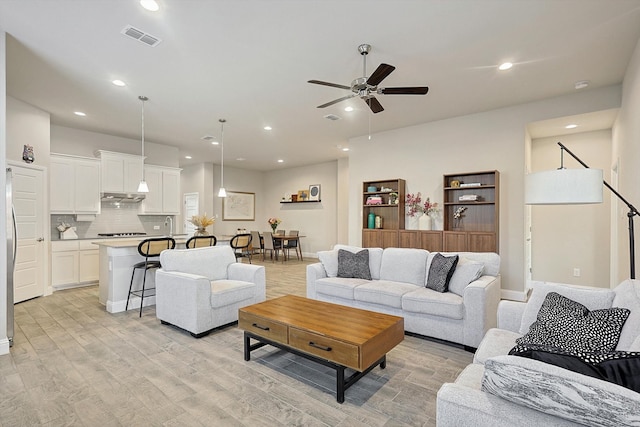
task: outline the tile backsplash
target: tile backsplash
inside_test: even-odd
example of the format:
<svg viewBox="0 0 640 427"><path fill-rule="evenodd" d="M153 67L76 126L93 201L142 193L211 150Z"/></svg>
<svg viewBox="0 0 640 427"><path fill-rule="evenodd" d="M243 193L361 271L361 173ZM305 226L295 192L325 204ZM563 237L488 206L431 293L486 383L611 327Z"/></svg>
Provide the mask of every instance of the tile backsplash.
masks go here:
<svg viewBox="0 0 640 427"><path fill-rule="evenodd" d="M51 215L51 236L52 240L59 240L59 232L56 227L62 222L69 224L73 227L76 227L76 233L80 239L96 237L98 233L114 233L143 232L149 235L157 235L168 234L168 228L164 226L166 215L138 215L139 204L133 203L124 203L117 207L111 202L102 202L101 207L101 214L96 215L96 219L92 221L76 221L76 216L71 214L63 215ZM176 228L175 219L173 215L174 223L174 233ZM160 230L154 230L154 226L159 226Z"/></svg>

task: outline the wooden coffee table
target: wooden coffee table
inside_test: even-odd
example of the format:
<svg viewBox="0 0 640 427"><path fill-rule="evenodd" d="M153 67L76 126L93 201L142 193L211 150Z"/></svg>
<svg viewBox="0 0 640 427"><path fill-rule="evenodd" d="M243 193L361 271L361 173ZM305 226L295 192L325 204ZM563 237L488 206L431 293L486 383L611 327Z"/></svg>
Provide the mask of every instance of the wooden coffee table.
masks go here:
<svg viewBox="0 0 640 427"><path fill-rule="evenodd" d="M336 384L337 402L344 403L344 391L378 365L383 369L386 367L386 354L404 339L404 318L320 301L291 295L287 295L239 309L239 328L244 329L244 361L250 361L250 352L268 344L332 368L336 370ZM348 367L357 371L345 379L345 371ZM251 338L259 342L250 344Z"/></svg>

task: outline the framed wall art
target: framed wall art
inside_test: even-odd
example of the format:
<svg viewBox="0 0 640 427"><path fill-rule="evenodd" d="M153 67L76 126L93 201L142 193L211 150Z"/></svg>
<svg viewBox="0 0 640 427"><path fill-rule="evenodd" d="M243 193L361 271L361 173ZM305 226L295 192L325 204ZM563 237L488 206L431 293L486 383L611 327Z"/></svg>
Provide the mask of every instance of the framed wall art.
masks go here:
<svg viewBox="0 0 640 427"><path fill-rule="evenodd" d="M222 199L222 216L224 221L255 221L255 193L241 192L227 191L227 197Z"/></svg>
<svg viewBox="0 0 640 427"><path fill-rule="evenodd" d="M321 188L320 184L316 184L314 185L310 185L309 188L309 201L319 201L321 200L321 196L320 192Z"/></svg>

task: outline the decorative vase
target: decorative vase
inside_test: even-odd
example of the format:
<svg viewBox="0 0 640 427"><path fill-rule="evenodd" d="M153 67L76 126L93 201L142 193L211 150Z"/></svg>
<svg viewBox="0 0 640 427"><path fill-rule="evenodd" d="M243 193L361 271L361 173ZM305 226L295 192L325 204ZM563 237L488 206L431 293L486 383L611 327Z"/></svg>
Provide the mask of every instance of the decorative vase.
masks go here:
<svg viewBox="0 0 640 427"><path fill-rule="evenodd" d="M428 214L424 213L423 214L418 220L419 224L419 230L432 230L432 219Z"/></svg>
<svg viewBox="0 0 640 427"><path fill-rule="evenodd" d="M194 236L203 236L208 235L208 233L204 227L196 227L194 234Z"/></svg>
<svg viewBox="0 0 640 427"><path fill-rule="evenodd" d="M405 229L410 230L418 230L419 224L419 218L416 216L407 216L405 225Z"/></svg>
<svg viewBox="0 0 640 427"><path fill-rule="evenodd" d="M277 225L275 224L271 224L272 232L274 234L276 233Z"/></svg>

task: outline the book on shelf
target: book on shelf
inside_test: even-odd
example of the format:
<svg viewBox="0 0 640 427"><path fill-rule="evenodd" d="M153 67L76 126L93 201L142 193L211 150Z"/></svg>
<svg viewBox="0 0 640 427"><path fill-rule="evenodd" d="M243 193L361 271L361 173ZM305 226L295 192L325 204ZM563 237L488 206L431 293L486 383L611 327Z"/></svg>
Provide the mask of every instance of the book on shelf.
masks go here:
<svg viewBox="0 0 640 427"><path fill-rule="evenodd" d="M462 183L460 184L460 188L471 187L480 187L482 184L478 182L474 183Z"/></svg>
<svg viewBox="0 0 640 427"><path fill-rule="evenodd" d="M461 201L479 201L479 197L478 195L474 195L468 194L470 195L463 195L459 196L458 200Z"/></svg>

